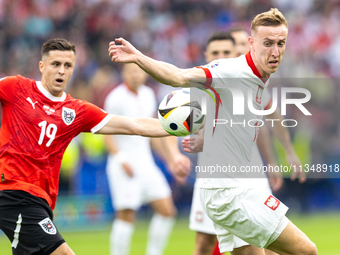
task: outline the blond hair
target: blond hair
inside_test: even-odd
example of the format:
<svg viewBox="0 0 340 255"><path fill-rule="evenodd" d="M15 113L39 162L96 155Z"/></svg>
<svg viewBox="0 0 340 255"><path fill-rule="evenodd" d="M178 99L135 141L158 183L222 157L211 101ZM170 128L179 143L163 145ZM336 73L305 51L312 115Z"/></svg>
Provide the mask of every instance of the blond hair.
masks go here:
<svg viewBox="0 0 340 255"><path fill-rule="evenodd" d="M283 24L284 25L288 28L288 25L286 20L282 13L276 8L271 8L270 10L257 15L253 20L251 24L251 30L252 34L256 32L257 27L262 26L279 26Z"/></svg>

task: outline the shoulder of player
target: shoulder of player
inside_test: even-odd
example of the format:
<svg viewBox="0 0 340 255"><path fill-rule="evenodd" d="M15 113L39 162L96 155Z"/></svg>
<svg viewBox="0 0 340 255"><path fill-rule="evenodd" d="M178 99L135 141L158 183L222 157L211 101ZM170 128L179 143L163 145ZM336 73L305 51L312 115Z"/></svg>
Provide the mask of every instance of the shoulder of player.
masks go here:
<svg viewBox="0 0 340 255"><path fill-rule="evenodd" d="M19 75L13 76L6 76L1 78L0 81L3 81L1 80L8 82L14 82L18 84L26 83L24 84L27 85L27 83L33 84L34 80L24 77L18 74Z"/></svg>
<svg viewBox="0 0 340 255"><path fill-rule="evenodd" d="M19 74L15 76L14 77L18 80L16 81L28 83L34 84L32 83L36 82L35 80L22 76Z"/></svg>
<svg viewBox="0 0 340 255"><path fill-rule="evenodd" d="M204 66L202 66L212 70L216 69L220 70L239 69L244 63L245 59L244 57L244 62L242 56L235 58L221 59L215 60Z"/></svg>

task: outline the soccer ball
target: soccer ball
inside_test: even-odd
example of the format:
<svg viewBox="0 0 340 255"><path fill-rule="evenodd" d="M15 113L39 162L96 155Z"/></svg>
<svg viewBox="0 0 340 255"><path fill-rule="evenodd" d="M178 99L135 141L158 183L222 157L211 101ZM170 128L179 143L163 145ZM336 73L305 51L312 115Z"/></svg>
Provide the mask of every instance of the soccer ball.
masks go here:
<svg viewBox="0 0 340 255"><path fill-rule="evenodd" d="M202 110L200 105L194 95L189 92L195 88L187 89L176 90L166 95L159 105L158 112L158 118L164 130L173 135L178 136L186 136L196 132L201 126L204 120L205 115L202 114Z"/></svg>

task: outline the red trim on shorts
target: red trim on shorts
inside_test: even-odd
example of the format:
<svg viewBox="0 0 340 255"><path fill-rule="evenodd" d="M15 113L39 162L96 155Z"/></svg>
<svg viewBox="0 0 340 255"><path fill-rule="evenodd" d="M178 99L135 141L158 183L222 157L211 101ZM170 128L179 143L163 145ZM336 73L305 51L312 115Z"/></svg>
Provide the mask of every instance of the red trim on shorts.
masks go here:
<svg viewBox="0 0 340 255"><path fill-rule="evenodd" d="M217 240L213 250L212 255L222 255L222 254L219 249L219 243Z"/></svg>

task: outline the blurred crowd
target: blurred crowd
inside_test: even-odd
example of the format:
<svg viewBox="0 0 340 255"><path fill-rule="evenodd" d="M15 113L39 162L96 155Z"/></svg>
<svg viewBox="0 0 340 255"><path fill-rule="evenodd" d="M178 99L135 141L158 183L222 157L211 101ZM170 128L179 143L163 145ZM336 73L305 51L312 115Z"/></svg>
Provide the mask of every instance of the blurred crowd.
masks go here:
<svg viewBox="0 0 340 255"><path fill-rule="evenodd" d="M335 77L339 77L340 61L340 0L302 0L298 1L280 0L185 0L73 0L0 0L0 52L1 56L0 69L1 74L14 74L19 73L35 78L40 77L36 65L40 57L39 53L42 42L51 37L64 37L75 43L78 51L77 70L74 76L74 81L83 80L88 81L99 67L110 63L107 53L108 42L120 36L129 40L141 51L157 59L167 61L181 67L189 67L204 63L202 52L205 47L206 40L215 30L225 30L237 23L249 29L251 21L257 13L266 11L275 6L284 14L289 22L289 38L284 62L280 72L287 77L313 77L323 75ZM112 65L112 70L120 68Z"/></svg>
<svg viewBox="0 0 340 255"><path fill-rule="evenodd" d="M330 161L340 155L340 118L336 116L339 103L335 103L340 92L337 87L340 76L340 0L334 0L209 0L41 0L0 0L0 77L19 74L34 79L40 80L39 65L41 44L49 38L58 37L66 38L77 45L77 59L76 68L67 91L74 97L87 100L101 107L108 92L121 81L120 73L121 65L112 63L108 55L108 43L118 37L123 37L131 42L144 53L159 60L163 60L184 68L205 64L203 54L207 39L216 30L225 30L239 24L249 31L251 20L259 13L276 6L287 18L289 26L289 32L286 52L278 73L272 76L278 78L318 78L318 82L311 86L312 100L309 106L313 111L313 120L302 124L300 129L296 129L291 133L302 135L296 139L308 147L303 153L312 154L307 163ZM150 84L157 92L161 86L150 79ZM310 128L310 135L306 132L296 132ZM331 153L335 155L332 159L327 159ZM303 82L310 85L312 79ZM298 113L288 112L293 117ZM314 137L315 132L320 135Z"/></svg>

